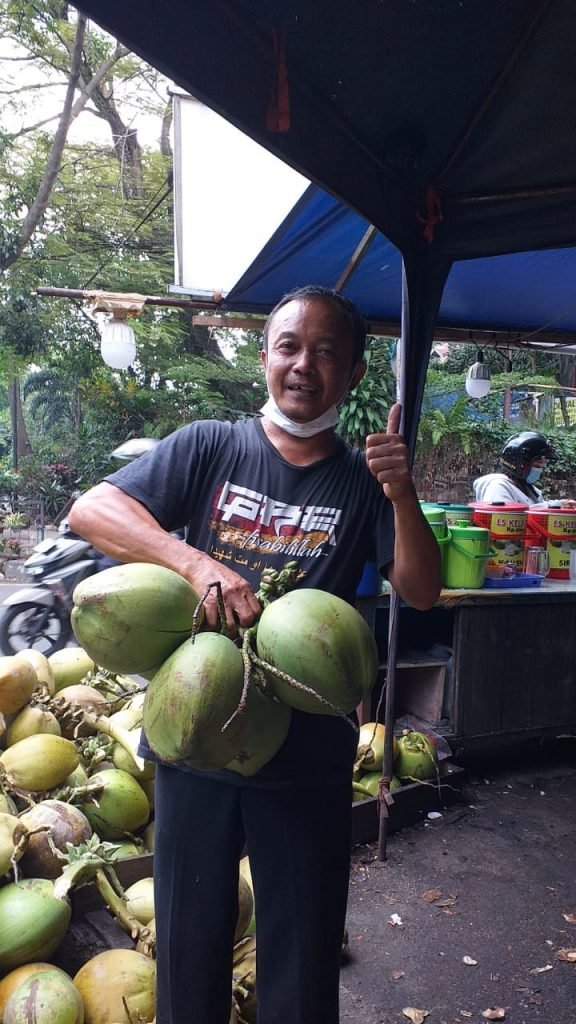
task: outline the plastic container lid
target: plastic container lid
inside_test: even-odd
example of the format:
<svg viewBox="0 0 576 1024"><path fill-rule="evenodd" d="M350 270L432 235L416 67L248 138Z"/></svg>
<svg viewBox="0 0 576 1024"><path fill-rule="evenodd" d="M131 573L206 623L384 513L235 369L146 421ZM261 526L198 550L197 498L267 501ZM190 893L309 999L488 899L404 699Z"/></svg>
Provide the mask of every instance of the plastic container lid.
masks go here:
<svg viewBox="0 0 576 1024"><path fill-rule="evenodd" d="M451 534L454 538L463 539L467 539L475 541L488 540L491 532L486 528L469 525L461 525L457 524L450 527Z"/></svg>
<svg viewBox="0 0 576 1024"><path fill-rule="evenodd" d="M475 510L482 511L494 511L517 512L523 512L530 508L528 504L509 502L494 502L490 503L486 502L472 502L471 505Z"/></svg>

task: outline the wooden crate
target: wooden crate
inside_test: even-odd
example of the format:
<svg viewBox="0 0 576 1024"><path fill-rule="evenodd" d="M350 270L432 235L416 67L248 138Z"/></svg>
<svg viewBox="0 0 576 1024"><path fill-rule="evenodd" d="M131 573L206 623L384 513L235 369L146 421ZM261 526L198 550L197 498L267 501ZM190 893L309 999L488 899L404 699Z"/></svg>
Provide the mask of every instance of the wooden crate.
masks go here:
<svg viewBox="0 0 576 1024"><path fill-rule="evenodd" d="M438 784L412 783L393 792L394 802L389 808L389 831L393 832L417 822L425 817L431 811L441 811L446 807L458 802L462 799L462 788L465 778L464 769L449 762L440 764ZM379 830L379 813L378 800L373 798L355 802L353 806L352 840L354 845L373 841L377 839Z"/></svg>

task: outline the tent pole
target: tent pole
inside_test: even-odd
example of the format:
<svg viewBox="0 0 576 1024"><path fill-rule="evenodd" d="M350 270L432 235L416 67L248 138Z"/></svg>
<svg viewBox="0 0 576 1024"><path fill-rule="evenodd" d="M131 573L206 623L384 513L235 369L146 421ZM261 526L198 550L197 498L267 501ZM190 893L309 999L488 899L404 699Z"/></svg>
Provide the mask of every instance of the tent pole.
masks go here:
<svg viewBox="0 0 576 1024"><path fill-rule="evenodd" d="M379 809L378 858L383 861L387 859L387 843L389 816L388 809L390 797L389 787L393 772L393 735L397 666L400 598L393 588L390 594L385 706L384 724L385 728L383 763L383 779ZM402 405L400 433L404 434L405 424L405 376L407 339L410 329L410 299L405 265L403 258L402 271L401 331L398 347L396 390L396 398Z"/></svg>

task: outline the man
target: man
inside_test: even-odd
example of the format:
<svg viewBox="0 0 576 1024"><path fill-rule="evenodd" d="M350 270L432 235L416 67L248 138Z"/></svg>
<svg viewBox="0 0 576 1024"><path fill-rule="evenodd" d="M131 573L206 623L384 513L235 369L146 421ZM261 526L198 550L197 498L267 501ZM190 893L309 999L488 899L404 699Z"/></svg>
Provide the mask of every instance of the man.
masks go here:
<svg viewBox="0 0 576 1024"><path fill-rule="evenodd" d="M551 444L542 433L535 431L524 431L509 438L499 454L500 471L477 478L473 485L475 500L490 503L510 502L528 504L540 503L542 499L542 491L535 486L540 477L547 460L555 461L557 457Z"/></svg>
<svg viewBox="0 0 576 1024"><path fill-rule="evenodd" d="M79 500L70 514L76 530L123 561L149 561L177 570L203 595L208 584L220 579L228 625L234 630L251 626L261 610L255 595L262 570L298 558L301 574L299 585L328 590L351 602L366 561L375 560L405 601L422 610L434 604L440 589L439 547L420 509L410 473L406 447L398 432L400 407L391 409L386 433L368 436L365 456L336 436L337 406L364 375L365 323L355 307L336 293L315 286L286 295L272 312L264 330L262 358L269 395L261 418L232 424L210 421L193 423L167 438L149 455L113 475ZM238 862L245 841L250 858L257 908L258 1021L264 1024L337 1024L340 952L345 920L350 856L351 774L357 739L349 722L340 718L294 711L288 738L276 756L249 780L229 771L197 772L157 765L154 871L158 956L158 1024L229 1024L231 953L237 906ZM208 626L217 628L218 612L212 592L205 605ZM186 546L169 535L169 530L188 525Z"/></svg>

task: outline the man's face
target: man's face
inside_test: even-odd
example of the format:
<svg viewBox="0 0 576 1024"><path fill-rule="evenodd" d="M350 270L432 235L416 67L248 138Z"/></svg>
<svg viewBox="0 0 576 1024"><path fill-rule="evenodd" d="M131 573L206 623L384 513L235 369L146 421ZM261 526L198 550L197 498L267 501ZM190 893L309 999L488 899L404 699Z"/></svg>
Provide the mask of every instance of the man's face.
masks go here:
<svg viewBox="0 0 576 1024"><path fill-rule="evenodd" d="M296 422L305 423L315 419L342 400L348 390L354 388L366 370L363 363L353 365L353 337L351 324L346 314L330 301L314 298L305 300L297 299L286 303L275 315L269 326L267 352L261 353L269 393L284 414Z"/></svg>

